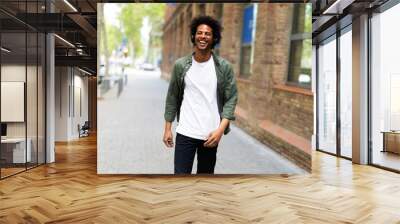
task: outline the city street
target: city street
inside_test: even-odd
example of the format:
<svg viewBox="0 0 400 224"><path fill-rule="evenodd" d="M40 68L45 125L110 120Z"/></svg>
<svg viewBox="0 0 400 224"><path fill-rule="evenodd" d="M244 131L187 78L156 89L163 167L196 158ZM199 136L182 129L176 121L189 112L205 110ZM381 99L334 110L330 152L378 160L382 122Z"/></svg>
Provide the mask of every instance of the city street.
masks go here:
<svg viewBox="0 0 400 224"><path fill-rule="evenodd" d="M118 90L116 85L98 100L98 173L105 174L173 174L173 164L174 150L166 147L162 141L164 122L163 118L165 98L168 86L168 82L160 78L160 71L146 71L130 69L128 73L128 82L121 94L117 97ZM303 170L259 142L232 124L232 130L228 135L224 135L220 143L217 155L216 174L275 174L279 173L304 174ZM193 168L193 173L196 173L196 162ZM176 121L173 128L175 131Z"/></svg>

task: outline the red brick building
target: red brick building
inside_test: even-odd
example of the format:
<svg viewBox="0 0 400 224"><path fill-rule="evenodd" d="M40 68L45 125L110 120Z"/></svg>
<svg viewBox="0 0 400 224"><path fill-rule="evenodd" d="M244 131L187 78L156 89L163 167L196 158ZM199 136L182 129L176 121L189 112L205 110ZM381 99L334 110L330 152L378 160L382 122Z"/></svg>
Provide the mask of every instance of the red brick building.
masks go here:
<svg viewBox="0 0 400 224"><path fill-rule="evenodd" d="M165 21L163 39L162 74L165 79L169 79L172 66L175 60L192 52L189 27L191 19L199 15L209 15L219 20L224 28L220 45L216 47L215 52L232 63L234 69L239 91L239 99L237 107L235 124L259 140L306 170L311 170L311 140L313 132L313 95L311 89L311 4L266 4L244 3L214 4L208 3L206 4L174 4L168 5Z"/></svg>

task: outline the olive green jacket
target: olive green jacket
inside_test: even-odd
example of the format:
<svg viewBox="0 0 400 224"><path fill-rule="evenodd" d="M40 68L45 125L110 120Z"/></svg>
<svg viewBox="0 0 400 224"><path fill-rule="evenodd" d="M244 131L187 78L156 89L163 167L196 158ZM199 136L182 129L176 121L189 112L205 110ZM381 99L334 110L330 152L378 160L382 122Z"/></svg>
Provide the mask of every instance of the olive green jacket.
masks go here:
<svg viewBox="0 0 400 224"><path fill-rule="evenodd" d="M229 120L235 120L234 113L238 97L236 82L232 66L229 62L213 53L212 55L214 60L217 79L217 99L220 118L225 118ZM167 95L165 109L164 117L167 122L173 122L176 115L178 123L179 121L180 109L183 99L185 85L184 78L192 63L192 54L190 54L177 60L174 65L172 72ZM223 134L227 134L230 130L229 125Z"/></svg>

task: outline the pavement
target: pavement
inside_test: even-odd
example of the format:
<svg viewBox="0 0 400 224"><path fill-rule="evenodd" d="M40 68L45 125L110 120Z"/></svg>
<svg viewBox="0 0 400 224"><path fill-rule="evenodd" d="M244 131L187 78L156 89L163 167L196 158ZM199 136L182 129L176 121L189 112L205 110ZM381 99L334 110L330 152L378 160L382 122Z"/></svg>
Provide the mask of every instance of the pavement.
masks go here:
<svg viewBox="0 0 400 224"><path fill-rule="evenodd" d="M98 167L98 174L173 174L173 164L174 150L165 146L162 141L164 126L164 120L163 116L168 82L160 78L160 71L151 72L132 69L128 69L128 82L118 98L118 85L115 86L98 100ZM305 174L306 172L237 127L233 123L231 133L223 136L218 149L215 173L220 174ZM196 173L196 161L193 167L193 173ZM173 129L174 131L177 123L174 122Z"/></svg>

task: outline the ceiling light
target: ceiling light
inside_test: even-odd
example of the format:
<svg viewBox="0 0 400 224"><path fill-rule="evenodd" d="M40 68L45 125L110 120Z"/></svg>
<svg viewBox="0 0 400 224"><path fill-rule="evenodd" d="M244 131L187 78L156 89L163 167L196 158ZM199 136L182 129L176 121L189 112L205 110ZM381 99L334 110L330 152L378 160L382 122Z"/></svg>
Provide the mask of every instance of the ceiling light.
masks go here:
<svg viewBox="0 0 400 224"><path fill-rule="evenodd" d="M331 12L334 8L335 10L337 6L340 1L341 0L337 0L332 4L325 10L324 11L322 14L326 14L331 13Z"/></svg>
<svg viewBox="0 0 400 224"><path fill-rule="evenodd" d="M6 48L2 47L1 46L1 51L3 51L7 53L10 53L12 51Z"/></svg>
<svg viewBox="0 0 400 224"><path fill-rule="evenodd" d="M354 2L356 0L337 0L327 8L322 14L326 15L331 14L342 14L344 9L346 8Z"/></svg>
<svg viewBox="0 0 400 224"><path fill-rule="evenodd" d="M84 73L89 75L93 75L87 71L84 70L78 67L78 71L79 70Z"/></svg>
<svg viewBox="0 0 400 224"><path fill-rule="evenodd" d="M67 1L69 0L64 0L64 1L73 11L78 12L78 10L69 2Z"/></svg>
<svg viewBox="0 0 400 224"><path fill-rule="evenodd" d="M54 34L54 36L61 40L68 45L74 48L75 48L75 45L74 45L65 39L60 36L56 34Z"/></svg>

